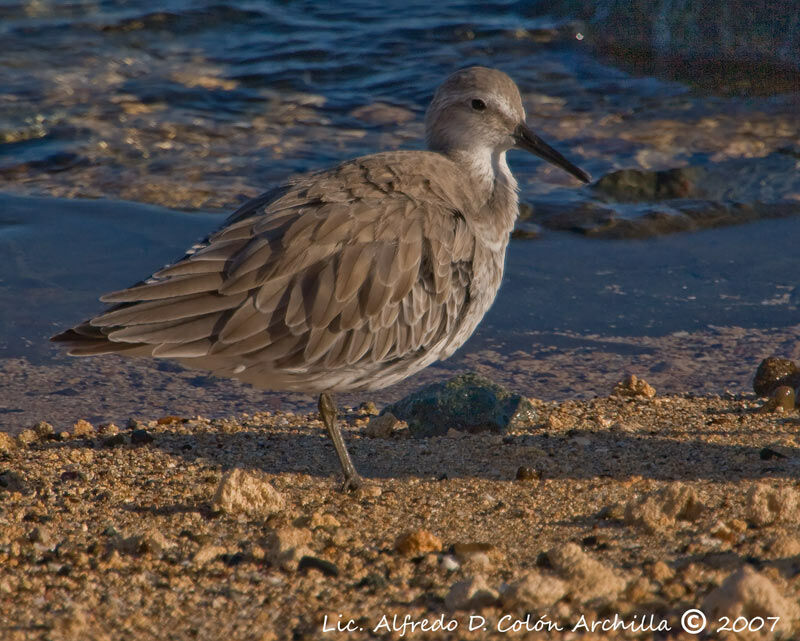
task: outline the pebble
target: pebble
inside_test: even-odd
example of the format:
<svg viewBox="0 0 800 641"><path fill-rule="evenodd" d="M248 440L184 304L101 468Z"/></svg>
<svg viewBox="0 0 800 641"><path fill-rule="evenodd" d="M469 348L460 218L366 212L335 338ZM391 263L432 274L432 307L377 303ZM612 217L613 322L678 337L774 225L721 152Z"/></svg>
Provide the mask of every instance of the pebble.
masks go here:
<svg viewBox="0 0 800 641"><path fill-rule="evenodd" d="M787 385L780 385L770 392L768 401L762 406L761 411L766 412L788 412L794 410L796 398L795 391L793 388Z"/></svg>
<svg viewBox="0 0 800 641"><path fill-rule="evenodd" d="M547 558L555 571L567 581L569 594L576 600L583 601L598 599L605 601L613 601L626 586L626 581L613 570L588 555L576 543L570 542L547 551Z"/></svg>
<svg viewBox="0 0 800 641"><path fill-rule="evenodd" d="M23 448L28 446L33 443L37 440L37 436L35 432L31 429L25 429L18 435L16 440L18 445Z"/></svg>
<svg viewBox="0 0 800 641"><path fill-rule="evenodd" d="M793 601L784 597L772 581L762 574L758 573L748 564L726 577L722 584L707 596L701 608L710 618L729 617L732 621L741 616L750 619L754 617L779 617L771 631L788 635L800 617L800 607Z"/></svg>
<svg viewBox="0 0 800 641"><path fill-rule="evenodd" d="M489 431L500 434L518 425L529 425L535 422L536 412L530 400L511 392L490 380L475 373L467 373L452 378L444 382L427 385L389 406L383 413L390 412L400 419L407 422L412 436L422 438L447 435L451 429L471 433Z"/></svg>
<svg viewBox="0 0 800 641"><path fill-rule="evenodd" d="M445 606L449 611L464 610L476 610L496 604L500 595L488 586L484 578L480 575L477 575L455 583L450 588L445 598Z"/></svg>
<svg viewBox="0 0 800 641"><path fill-rule="evenodd" d="M267 560L273 565L288 570L297 570L299 560L305 556L312 556L311 552L307 547L312 539L312 532L305 528L297 528L290 526L284 526L271 531L267 538L268 545L266 555Z"/></svg>
<svg viewBox="0 0 800 641"><path fill-rule="evenodd" d="M676 520L693 521L697 520L704 511L705 507L698 497L694 489L679 483L673 483L666 489L633 499L626 504L624 515L624 521L629 525L642 526L648 533L655 533L675 525Z"/></svg>
<svg viewBox="0 0 800 641"><path fill-rule="evenodd" d="M770 357L765 359L760 363L754 376L753 385L754 392L759 396L768 396L778 387L784 385L796 387L800 384L800 372L794 362L790 360L776 357Z"/></svg>
<svg viewBox="0 0 800 641"><path fill-rule="evenodd" d="M441 560L441 565L443 569L449 572L455 571L460 568L460 563L451 555L444 555Z"/></svg>
<svg viewBox="0 0 800 641"><path fill-rule="evenodd" d="M73 429L73 435L76 437L91 438L94 434L95 430L91 423L83 419L80 419L74 424Z"/></svg>
<svg viewBox="0 0 800 641"><path fill-rule="evenodd" d="M197 564L202 565L214 560L227 553L226 548L220 545L206 544L199 548L192 558L193 562Z"/></svg>
<svg viewBox="0 0 800 641"><path fill-rule="evenodd" d="M108 423L99 426L99 432L106 436L114 436L120 433L120 428L116 424L112 423Z"/></svg>
<svg viewBox="0 0 800 641"><path fill-rule="evenodd" d="M123 434L116 433L103 439L102 444L104 447L111 448L117 447L126 444L127 440Z"/></svg>
<svg viewBox="0 0 800 641"><path fill-rule="evenodd" d="M788 559L794 557L800 556L800 536L795 532L790 533L783 533L777 536L772 542L769 547L770 557L777 559L785 558Z"/></svg>
<svg viewBox="0 0 800 641"><path fill-rule="evenodd" d="M9 453L17 449L18 445L17 441L10 435L6 432L0 431L0 453Z"/></svg>
<svg viewBox="0 0 800 641"><path fill-rule="evenodd" d="M383 414L372 417L366 427L365 432L366 436L373 438L390 438L395 431L406 426L405 422L400 420L390 412L386 412Z"/></svg>
<svg viewBox="0 0 800 641"><path fill-rule="evenodd" d="M643 379L638 378L636 375L630 375L615 385L612 392L612 396L619 396L631 398L653 398L657 395L655 388L649 384Z"/></svg>
<svg viewBox="0 0 800 641"><path fill-rule="evenodd" d="M142 445L151 443L154 441L154 437L148 432L144 429L136 429L131 432L131 443L137 445Z"/></svg>
<svg viewBox="0 0 800 641"><path fill-rule="evenodd" d="M316 569L326 576L337 577L340 572L339 568L334 563L314 556L306 555L301 557L298 563L297 571L302 572L311 569Z"/></svg>
<svg viewBox="0 0 800 641"><path fill-rule="evenodd" d="M776 489L766 484L760 483L753 486L746 496L746 521L752 525L762 527L780 522L794 524L800 522L800 493L793 488L787 487Z"/></svg>
<svg viewBox="0 0 800 641"><path fill-rule="evenodd" d="M39 439L43 440L54 437L54 430L53 426L49 423L45 421L39 421L33 428L34 431Z"/></svg>
<svg viewBox="0 0 800 641"><path fill-rule="evenodd" d="M440 552L442 548L442 543L440 539L428 531L424 530L415 530L401 535L395 542L395 549L402 555L416 557L431 552Z"/></svg>
<svg viewBox="0 0 800 641"><path fill-rule="evenodd" d="M517 470L515 477L516 481L528 481L539 480L541 477L541 473L533 468L528 466L520 466Z"/></svg>
<svg viewBox="0 0 800 641"><path fill-rule="evenodd" d="M360 404L359 409L362 413L373 416L378 415L379 411L373 401L365 401Z"/></svg>
<svg viewBox="0 0 800 641"><path fill-rule="evenodd" d="M534 571L526 574L516 581L512 582L502 594L502 603L505 608L519 610L537 610L550 608L567 594L567 585L562 579Z"/></svg>
<svg viewBox="0 0 800 641"><path fill-rule="evenodd" d="M218 486L211 503L214 508L230 514L242 514L252 516L266 516L282 510L285 504L283 496L269 484L267 475L259 471L248 471L235 467L224 474Z"/></svg>

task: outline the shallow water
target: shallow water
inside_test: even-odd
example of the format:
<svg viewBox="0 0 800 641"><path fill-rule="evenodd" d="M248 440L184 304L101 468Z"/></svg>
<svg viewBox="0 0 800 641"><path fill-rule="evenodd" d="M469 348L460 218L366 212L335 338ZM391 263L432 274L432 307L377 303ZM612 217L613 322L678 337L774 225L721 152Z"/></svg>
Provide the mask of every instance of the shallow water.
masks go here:
<svg viewBox="0 0 800 641"><path fill-rule="evenodd" d="M800 237L800 218L788 218L686 234L678 234L635 241L619 240L597 241L566 233L551 233L538 240L512 240L503 286L497 300L466 351L490 344L507 353L530 348L533 335L550 332L568 334L618 336L655 336L733 326L761 329L794 325L800 316L800 291L796 270L796 239ZM70 200L0 195L0 252L7 260L0 288L0 357L24 357L36 363L58 359L59 351L47 342L47 337L103 308L97 299L100 294L125 287L182 255L184 250L221 222L220 214L188 214L147 205L100 200Z"/></svg>

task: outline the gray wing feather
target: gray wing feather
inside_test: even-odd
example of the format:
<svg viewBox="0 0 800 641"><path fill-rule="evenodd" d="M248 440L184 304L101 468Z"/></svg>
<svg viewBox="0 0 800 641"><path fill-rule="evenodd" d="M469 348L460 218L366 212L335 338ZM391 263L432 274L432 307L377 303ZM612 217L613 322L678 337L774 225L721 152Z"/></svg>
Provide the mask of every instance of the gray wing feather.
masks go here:
<svg viewBox="0 0 800 641"><path fill-rule="evenodd" d="M425 200L371 181L395 179L396 172L360 168L349 162L330 174L290 185L247 203L228 219L225 225L175 263L156 272L150 280L102 297L105 302L118 303L96 318L56 337L70 343L75 354L121 351L180 359L186 364L234 375L242 368L261 372L240 377L266 386L286 384L294 374L324 379L317 370L337 371L349 367L363 370L366 377L370 367L409 357L448 337L469 303L469 287L476 240L452 204L426 196Z"/></svg>

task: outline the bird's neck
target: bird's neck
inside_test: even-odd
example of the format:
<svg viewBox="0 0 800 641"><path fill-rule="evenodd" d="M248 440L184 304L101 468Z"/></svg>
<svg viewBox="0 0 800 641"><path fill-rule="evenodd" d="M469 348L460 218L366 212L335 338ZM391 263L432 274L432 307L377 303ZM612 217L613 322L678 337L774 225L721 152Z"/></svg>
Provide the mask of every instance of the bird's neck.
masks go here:
<svg viewBox="0 0 800 641"><path fill-rule="evenodd" d="M477 214L476 222L490 234L500 240L505 236L504 241L512 230L518 214L518 204L517 183L506 162L506 152L489 149L474 149L467 152L452 151L448 154L466 173L480 198L481 206Z"/></svg>

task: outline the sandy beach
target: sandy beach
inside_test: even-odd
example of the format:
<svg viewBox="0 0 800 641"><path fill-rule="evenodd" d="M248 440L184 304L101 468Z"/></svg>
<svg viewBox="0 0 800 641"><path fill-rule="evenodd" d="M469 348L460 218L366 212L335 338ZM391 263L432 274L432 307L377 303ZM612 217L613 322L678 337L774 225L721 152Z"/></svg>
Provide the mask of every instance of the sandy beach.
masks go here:
<svg viewBox="0 0 800 641"><path fill-rule="evenodd" d="M102 427L83 421L59 434L44 424L16 439L0 438L0 604L4 639L278 639L523 638L536 639L697 638L682 631L681 617L691 608L703 611L711 638L792 638L797 633L800 544L798 535L800 450L797 413L762 413L755 395L657 396L608 396L557 403L534 400L536 419L505 434L450 434L445 437L415 440L401 424L383 439L366 436L373 406L348 411L343 417L354 460L370 483L355 495L341 494L336 462L317 415L278 411L222 419L152 416L126 425ZM773 632L712 632L734 622L755 627L774 626ZM436 622L451 629L422 631Z"/></svg>

